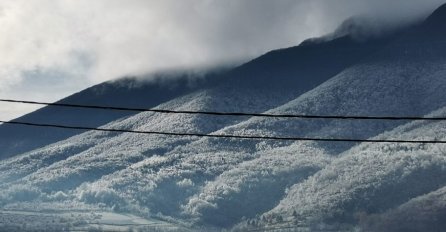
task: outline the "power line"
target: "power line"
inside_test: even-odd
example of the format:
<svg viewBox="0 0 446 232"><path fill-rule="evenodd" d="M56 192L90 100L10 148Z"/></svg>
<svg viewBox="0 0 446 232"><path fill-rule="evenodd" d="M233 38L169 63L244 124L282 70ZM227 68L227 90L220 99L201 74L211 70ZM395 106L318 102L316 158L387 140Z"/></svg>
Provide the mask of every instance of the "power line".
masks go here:
<svg viewBox="0 0 446 232"><path fill-rule="evenodd" d="M396 140L374 139L352 139L324 138L293 137L258 136L254 135L239 135L217 134L188 133L172 132L147 131L143 131L120 129L113 129L101 128L78 126L73 126L54 124L33 123L29 122L11 121L0 121L0 123L19 125L42 127L58 128L62 129L85 130L122 133L132 133L139 134L158 135L177 136L198 137L221 138L250 139L255 140L270 140L293 141L307 141L330 142L348 142L371 143L403 143L426 144L446 144L446 141L426 140Z"/></svg>
<svg viewBox="0 0 446 232"><path fill-rule="evenodd" d="M242 116L257 117L280 118L291 118L314 119L332 119L355 120L402 120L423 121L421 120L430 121L445 121L446 117L416 117L408 116L404 117L394 116L360 116L346 115L342 116L330 115L316 115L294 114L279 114L257 113L231 112L200 111L169 110L157 109L136 108L120 107L109 106L89 105L76 104L60 103L55 103L32 101L21 100L5 99L0 99L0 102L16 103L40 105L64 107L77 108L99 109L106 110L128 111L141 112L148 112L172 114L199 114L203 115L226 116Z"/></svg>

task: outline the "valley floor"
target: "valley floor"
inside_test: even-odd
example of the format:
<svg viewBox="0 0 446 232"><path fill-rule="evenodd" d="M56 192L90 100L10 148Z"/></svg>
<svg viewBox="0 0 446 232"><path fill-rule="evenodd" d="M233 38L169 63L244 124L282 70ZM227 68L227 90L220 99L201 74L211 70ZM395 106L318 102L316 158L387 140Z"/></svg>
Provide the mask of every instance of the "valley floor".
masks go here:
<svg viewBox="0 0 446 232"><path fill-rule="evenodd" d="M97 212L87 211L58 211L40 212L26 211L0 210L0 231L186 231L188 230L178 225L155 219L147 219L135 215L95 211Z"/></svg>

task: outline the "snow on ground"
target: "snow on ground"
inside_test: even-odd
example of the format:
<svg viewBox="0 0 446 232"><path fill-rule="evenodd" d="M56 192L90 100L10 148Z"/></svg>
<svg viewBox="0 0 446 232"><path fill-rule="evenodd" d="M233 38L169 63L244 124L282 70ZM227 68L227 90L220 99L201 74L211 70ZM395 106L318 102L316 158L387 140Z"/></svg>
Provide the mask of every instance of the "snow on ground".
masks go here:
<svg viewBox="0 0 446 232"><path fill-rule="evenodd" d="M56 211L48 212L22 211L0 210L0 231L127 231L189 231L183 226L155 219L148 219L129 214L122 214L110 212L94 211Z"/></svg>
<svg viewBox="0 0 446 232"><path fill-rule="evenodd" d="M427 207L433 211L430 216L442 219L444 215L444 204L429 204L443 200L446 169L446 146L422 144L381 144L286 142L228 139L159 136L124 133L87 132L58 143L5 160L0 165L0 203L5 227L18 225L33 218L56 230L71 226L82 229L128 229L135 226L144 228L156 225L170 231L172 223L185 222L189 228L230 228L235 225L239 229L292 225L310 228L330 228L347 230L377 228L370 225L377 221L386 226L385 215L403 221L415 215L403 211ZM316 88L300 96L290 87L282 91L270 90L266 87L250 89L230 84L198 91L160 105L160 109L237 112L263 112L285 114L401 116L446 115L444 107L446 83L446 47L438 42L438 37L426 43L425 38L407 34L381 51L348 68ZM357 138L446 140L446 122L435 122L323 120L233 117L214 117L202 115L172 114L167 115L145 112L109 123L105 128L196 133L333 138ZM59 213L40 210L38 214L26 209L42 208L42 205ZM81 212L76 216L61 213L64 203L71 212Z"/></svg>
<svg viewBox="0 0 446 232"><path fill-rule="evenodd" d="M412 164L417 167L424 162L424 156L409 163L402 158L393 159L391 153L407 154L395 148L389 148L390 152L381 157L381 150L351 160L344 154L337 158L339 151L345 151L352 145L334 148L321 143L275 143L271 142L189 138L175 138L164 136L146 136L130 134L109 134L88 132L86 137L80 135L46 148L7 160L2 169L5 173L3 186L5 190L0 194L3 204L33 200L52 201L69 200L108 207L117 211L131 211L153 216L159 214L176 218L184 218L207 225L228 227L248 218L252 218L273 208L280 209L282 204L290 207L277 211L288 215L295 211L300 215L335 215L361 205L361 193L371 193L373 183L385 185L381 178L387 177L394 167L390 165L383 173L384 177L375 174L373 168L398 161L401 168ZM268 112L275 113L295 113L310 112L321 115L330 112L334 114L382 115L381 105L386 104L387 110L397 115L404 115L415 107L419 113L427 113L445 101L444 96L436 91L431 92L433 88L445 88L446 83L441 82L444 65L437 63L414 68L405 79L396 78L405 73L407 64L379 65L364 64L345 71L330 81L290 102ZM190 132L274 135L295 135L322 137L356 137L369 138L404 123L333 121L322 123L316 120L288 120L252 118L239 123L238 119L226 118L216 122L202 116L182 115L156 115L152 113L143 113L106 125L106 127L142 130L165 130ZM244 105L243 111L255 111L265 107L265 98L250 94L198 92L170 102L159 107L171 109L203 110L219 108L237 112ZM8 167L18 167L33 157L46 157L54 162L31 162L30 167L14 178L15 170ZM405 199L434 189L444 183L437 180L408 195ZM58 160L53 150L66 151L65 147L78 146L85 143L86 147L77 152L68 150L63 159ZM402 190L414 180L411 176L396 176L388 182L399 181ZM378 202L380 194L372 201L381 210L388 209L387 202ZM441 161L428 167L437 173L444 173ZM240 104L236 106L231 105L231 101L221 101L229 96ZM346 182L333 182L337 188L324 188L338 178ZM97 137L106 139L97 144L88 142ZM276 106L278 101L269 100L268 105ZM369 171L361 169L363 163L370 167ZM300 201L303 205L293 205L296 198ZM235 210L238 205L243 205L245 210ZM429 95L427 100L415 94ZM423 152L422 148L416 148L415 154ZM388 138L399 138L399 132ZM303 193L316 197L306 199ZM261 195L266 188L271 194ZM359 179L367 172L367 179ZM388 189L382 188L383 194L388 193ZM246 200L250 195L259 197ZM347 201L350 206L342 206ZM426 172L419 175L433 174ZM309 183L319 186L314 188Z"/></svg>
<svg viewBox="0 0 446 232"><path fill-rule="evenodd" d="M446 144L361 144L344 153L337 159L307 180L291 187L286 197L270 212L265 215L283 215L289 218L294 211L296 219L304 217L310 217L313 223L334 219L338 222L351 222L359 219L362 214L379 214L405 203L411 199L428 193L446 185L446 181L443 177L446 173ZM390 139L398 136L404 139L415 140L446 140L446 122L413 122L376 137L378 139ZM446 109L435 112L435 116L446 116Z"/></svg>

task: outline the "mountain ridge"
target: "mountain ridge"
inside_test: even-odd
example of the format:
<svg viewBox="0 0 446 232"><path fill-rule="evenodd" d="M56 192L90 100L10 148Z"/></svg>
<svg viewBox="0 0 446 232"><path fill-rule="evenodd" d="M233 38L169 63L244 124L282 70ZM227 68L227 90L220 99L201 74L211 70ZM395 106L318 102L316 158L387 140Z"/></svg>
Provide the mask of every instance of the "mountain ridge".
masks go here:
<svg viewBox="0 0 446 232"><path fill-rule="evenodd" d="M270 52L245 64L230 70L218 73L211 73L206 77L191 77L180 73L174 78L170 77L164 82L140 82L136 79L129 78L120 80L102 83L58 101L59 103L95 105L107 105L144 108L150 108L169 100L197 90L217 86L226 86L229 90L237 86L241 92L245 88L269 89L274 88L277 92L284 88L297 95L313 88L358 60L366 56L382 46L393 38L377 40L372 40L366 43L359 43L347 37L343 37L314 46L298 46ZM39 128L39 134L35 133L36 128L13 125L0 125L0 136L7 139L0 141L0 159L2 159L62 140L81 132L56 129ZM90 109L77 109L48 106L14 120L41 123L79 125L93 127L98 127L119 118L132 115L137 112L121 112ZM342 48L349 50L349 54L342 54ZM323 68L314 69L318 64L322 64ZM281 70L277 73L272 73L267 70ZM190 79L198 80L191 86ZM299 86L294 91L291 86ZM166 74L161 73L159 78Z"/></svg>

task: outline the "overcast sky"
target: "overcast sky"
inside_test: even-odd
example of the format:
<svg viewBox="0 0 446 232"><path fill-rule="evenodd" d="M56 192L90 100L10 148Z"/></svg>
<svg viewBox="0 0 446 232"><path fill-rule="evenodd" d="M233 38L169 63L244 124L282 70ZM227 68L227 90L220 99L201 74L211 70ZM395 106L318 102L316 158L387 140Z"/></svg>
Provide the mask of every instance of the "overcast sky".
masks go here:
<svg viewBox="0 0 446 232"><path fill-rule="evenodd" d="M446 0L0 0L0 98L54 101L96 83L128 75L139 75L162 69L184 67L203 67L244 61L274 49L297 45L306 38L320 36L331 32L344 20L355 15L366 15L386 24L409 21L426 15ZM7 104L0 104L0 120L10 119L35 109L31 106Z"/></svg>

